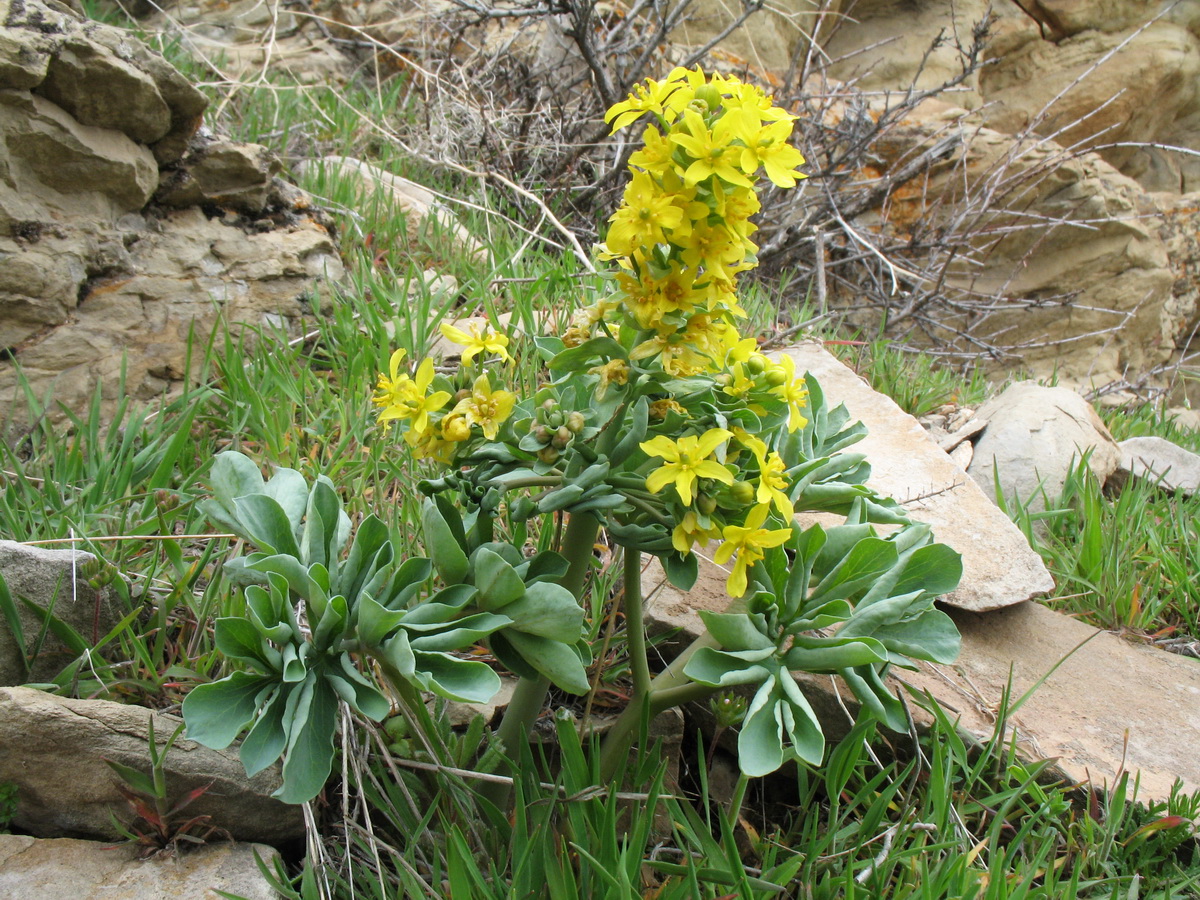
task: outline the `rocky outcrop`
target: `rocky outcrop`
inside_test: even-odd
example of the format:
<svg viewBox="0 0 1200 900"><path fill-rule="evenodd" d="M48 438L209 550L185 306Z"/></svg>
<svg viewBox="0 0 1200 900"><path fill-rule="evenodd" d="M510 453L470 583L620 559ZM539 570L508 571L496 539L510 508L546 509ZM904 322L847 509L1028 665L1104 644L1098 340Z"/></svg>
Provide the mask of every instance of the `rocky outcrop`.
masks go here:
<svg viewBox="0 0 1200 900"><path fill-rule="evenodd" d="M0 404L14 403L22 396L17 367L39 397L53 391L55 400L75 409L87 404L99 384L107 404L122 391L144 401L157 397L185 379L189 340L205 340L219 322L292 330L311 309L321 278L340 278L342 269L328 221L295 189L275 178L280 166L264 148L221 140L199 129L205 98L171 66L127 31L83 20L56 0L0 1L0 173Z"/></svg>
<svg viewBox="0 0 1200 900"><path fill-rule="evenodd" d="M84 836L110 840L122 838L112 823L111 813L126 824L134 818L125 799L114 787L115 776L104 759L149 773L147 747L151 715L160 749L182 722L179 718L113 702L64 698L28 688L0 688L0 781L16 784L17 808L12 827L38 837ZM277 766L248 779L235 750L215 751L181 737L165 755L166 786L173 801L210 782L212 786L186 808L188 816L212 816L209 823L239 839L278 846L303 838L304 828L300 807L287 805L269 796L280 784Z"/></svg>
<svg viewBox="0 0 1200 900"><path fill-rule="evenodd" d="M111 575L100 560L92 554L81 550L40 548L0 539L0 580L16 611L20 634L16 634L5 616L0 616L0 686L51 680L77 656L45 624L47 615L51 615L94 646L117 625L120 615L111 588L105 585Z"/></svg>
<svg viewBox="0 0 1200 900"><path fill-rule="evenodd" d="M1078 393L1063 387L1049 387L1030 382L1017 382L980 406L977 416L988 423L975 443L973 460L967 471L989 496L995 498L997 479L1007 503L1029 504L1034 510L1041 510L1057 501L1072 470L1086 457L1089 467L1101 485L1116 470L1121 460L1120 450L1092 406Z"/></svg>

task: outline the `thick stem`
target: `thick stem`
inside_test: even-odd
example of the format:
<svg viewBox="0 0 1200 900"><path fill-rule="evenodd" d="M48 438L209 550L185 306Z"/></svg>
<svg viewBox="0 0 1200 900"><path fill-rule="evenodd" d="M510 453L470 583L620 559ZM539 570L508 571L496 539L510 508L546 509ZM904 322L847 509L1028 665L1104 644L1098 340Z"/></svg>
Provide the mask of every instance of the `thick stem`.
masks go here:
<svg viewBox="0 0 1200 900"><path fill-rule="evenodd" d="M641 587L641 552L624 547L623 597L628 650L633 681L634 703L639 704L646 700L650 687L650 677L644 623L644 611Z"/></svg>
<svg viewBox="0 0 1200 900"><path fill-rule="evenodd" d="M651 681L645 701L651 719L662 711L692 700L702 699L715 693L717 689L691 682L682 671L689 657L703 646L719 646L707 632L694 641L665 669ZM634 702L625 708L604 738L601 746L600 769L602 780L608 781L613 778L622 760L628 756L634 737L634 733L641 720L643 704Z"/></svg>
<svg viewBox="0 0 1200 900"><path fill-rule="evenodd" d="M550 683L549 679L542 677L536 679L521 678L514 692L513 699L505 710L497 735L506 754L515 759L521 742L527 740L529 732L544 706ZM561 582L582 604L581 594L591 563L596 536L599 529L599 520L588 514L570 516L562 541L562 552L570 565ZM511 785L492 783L484 786L483 795L501 809L507 806Z"/></svg>

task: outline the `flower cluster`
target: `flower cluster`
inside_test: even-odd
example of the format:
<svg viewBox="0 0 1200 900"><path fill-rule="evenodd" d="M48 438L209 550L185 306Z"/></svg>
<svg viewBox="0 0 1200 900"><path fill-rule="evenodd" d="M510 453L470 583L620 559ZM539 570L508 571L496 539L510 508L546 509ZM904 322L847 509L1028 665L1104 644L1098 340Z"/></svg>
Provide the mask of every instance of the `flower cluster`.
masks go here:
<svg viewBox="0 0 1200 900"><path fill-rule="evenodd" d="M788 141L795 117L773 104L761 90L740 80L679 68L662 82L649 81L606 114L614 132L649 114L656 120L645 127L643 148L630 157L631 178L622 205L612 217L601 255L618 263L617 290L600 311L588 310L577 323L572 337L585 340L610 310L619 311L641 334L630 360L659 359L662 369L672 375L692 375L720 368L739 339L734 321L746 315L736 299L736 275L756 266L753 216L760 208L753 181L760 171L779 187L793 187L802 175L795 170L805 159Z"/></svg>
<svg viewBox="0 0 1200 900"><path fill-rule="evenodd" d="M754 182L761 174L780 187L794 187L803 158L788 142L794 118L751 84L679 68L662 82L648 81L607 113L615 131L649 114L642 148L630 157L631 178L621 208L613 215L600 256L615 263L608 292L576 314L562 338L546 336L536 342L556 381L520 402L481 373L470 387L436 375L428 359L412 375L398 370L403 354L394 355L390 376L381 378L377 398L383 422L403 421L406 441L419 455L451 463L453 474L438 484L477 482L467 495L518 485L544 488L508 509L589 513L603 519L615 541L694 570L694 547L719 540L716 559L733 565L727 588L736 597L748 591L750 569L790 536L801 457L796 433L806 426L807 384L788 355L774 361L738 331L737 275L756 265L751 216L760 209ZM462 360L509 357L505 337L443 326L443 334L465 347Z"/></svg>
<svg viewBox="0 0 1200 900"><path fill-rule="evenodd" d="M476 435L490 441L496 439L500 426L511 416L517 397L509 391L493 387L487 374L480 374L469 387L453 393L443 388L453 385L435 373L433 360L427 357L417 367L413 375L401 370L406 351L400 348L391 355L388 375L380 375L373 402L380 407L379 420L388 428L394 421L402 426L404 439L418 458L430 458L449 464L460 446ZM505 361L509 360L507 337L475 326L470 332L443 323L440 330L447 339L465 348L460 357L465 368L477 354L494 355ZM452 407L446 408L452 399L456 401Z"/></svg>

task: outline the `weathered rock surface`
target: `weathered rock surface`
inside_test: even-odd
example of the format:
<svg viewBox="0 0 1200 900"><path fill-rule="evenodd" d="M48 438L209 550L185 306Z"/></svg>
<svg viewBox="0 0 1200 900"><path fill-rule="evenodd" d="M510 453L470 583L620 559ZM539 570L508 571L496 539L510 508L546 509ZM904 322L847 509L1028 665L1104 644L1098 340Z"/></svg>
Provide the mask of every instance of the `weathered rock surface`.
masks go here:
<svg viewBox="0 0 1200 900"><path fill-rule="evenodd" d="M340 279L343 270L327 220L298 191L275 178L280 165L264 148L196 134L206 101L175 69L126 31L83 20L55 0L0 1L0 19L6 25L0 45L0 350L0 404L15 404L22 398L17 366L39 397L53 389L54 399L70 408L83 408L100 384L106 404L116 401L124 377L124 393L142 401L158 397L188 377L188 340L204 341L218 323L294 330L311 309L322 279Z"/></svg>
<svg viewBox="0 0 1200 900"><path fill-rule="evenodd" d="M256 854L269 865L279 855L271 846L221 843L196 848L184 854L139 861L133 848L111 846L96 842L70 839L43 839L14 835L0 835L0 895L10 900L78 900L82 898L103 898L107 900L215 900L218 890L249 900L274 900L278 896L260 872L255 861Z"/></svg>
<svg viewBox="0 0 1200 900"><path fill-rule="evenodd" d="M1023 535L976 484L930 439L915 418L903 413L893 401L875 392L858 376L816 343L806 343L787 352L796 360L797 371L810 371L818 380L829 399L845 404L852 418L864 422L869 434L852 449L866 454L873 468L867 484L905 504L914 519L931 525L937 538L962 554L964 571L961 587L944 599L948 605L980 612L1017 603L1050 590L1054 585L1039 556L1030 548Z"/></svg>
<svg viewBox="0 0 1200 900"><path fill-rule="evenodd" d="M1070 471L1089 453L1088 465L1101 484L1115 471L1122 457L1118 447L1092 406L1077 393L1066 388L1042 386L1032 382L1017 382L980 406L977 415L989 423L976 443L968 473L990 497L995 498L996 474L1006 501L1030 502L1034 509L1045 509L1047 500L1054 503L1061 493Z"/></svg>
<svg viewBox="0 0 1200 900"><path fill-rule="evenodd" d="M119 622L120 615L110 588L94 588L90 582L100 573L100 562L93 554L80 550L44 549L0 539L0 575L16 607L25 646L21 645L4 617L0 616L0 686L51 680L76 656L51 632L47 632L39 654L26 669L25 653L43 631L43 617L27 608L23 598L50 612L94 645Z"/></svg>
<svg viewBox="0 0 1200 900"><path fill-rule="evenodd" d="M1118 446L1122 457L1113 476L1122 481L1131 477L1147 481L1166 490L1182 492L1190 496L1200 490L1200 455L1187 450L1168 440L1157 437L1134 437L1121 441Z"/></svg>
<svg viewBox="0 0 1200 900"><path fill-rule="evenodd" d="M39 837L85 836L111 840L120 839L110 820L110 812L126 823L134 818L127 803L114 788L114 775L102 760L107 759L148 772L147 748L150 718L153 714L156 740L163 745L182 721L177 717L107 701L69 699L26 688L0 688L0 780L16 783L18 803L14 827ZM173 799L212 781L212 786L188 807L188 815L212 815L211 822L241 840L280 845L303 838L304 828L300 807L289 806L269 796L281 784L276 766L248 780L235 750L215 751L181 737L165 757L166 784Z"/></svg>

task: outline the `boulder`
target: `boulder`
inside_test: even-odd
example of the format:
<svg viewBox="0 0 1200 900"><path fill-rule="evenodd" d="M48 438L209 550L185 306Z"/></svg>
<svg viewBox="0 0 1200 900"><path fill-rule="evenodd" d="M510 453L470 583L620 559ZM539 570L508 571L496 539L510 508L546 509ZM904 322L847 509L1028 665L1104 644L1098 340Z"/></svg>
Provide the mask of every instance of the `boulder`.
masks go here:
<svg viewBox="0 0 1200 900"><path fill-rule="evenodd" d="M122 616L111 589L102 585L104 578L101 561L90 553L81 550L47 549L0 539L0 578L15 606L22 634L20 638L11 629L6 616L0 614L0 686L51 680L77 656L52 632L46 631L39 652L27 668L26 656L44 630L43 617L29 608L22 600L30 601L42 610L47 610L91 644L96 644L116 626Z"/></svg>
<svg viewBox="0 0 1200 900"><path fill-rule="evenodd" d="M106 900L212 900L218 891L247 900L274 900L278 896L257 866L256 856L270 867L279 857L272 847L250 844L214 843L180 854L140 861L133 847L114 847L96 842L71 839L40 839L27 836L0 834L0 894L10 900L73 900L102 897Z"/></svg>
<svg viewBox="0 0 1200 900"><path fill-rule="evenodd" d="M967 472L991 498L995 498L997 477L1006 502L1029 503L1034 510L1041 510L1058 499L1070 473L1087 454L1089 468L1101 484L1116 470L1121 458L1120 450L1091 404L1076 392L1063 387L1047 387L1031 382L1017 382L980 406L977 414L989 423L975 445L973 458Z"/></svg>
<svg viewBox="0 0 1200 900"><path fill-rule="evenodd" d="M149 721L153 715L156 741L164 745L182 721L178 717L108 701L71 699L26 688L0 688L0 780L16 783L17 809L12 826L37 837L85 836L111 840L120 839L109 814L128 824L134 817L127 803L114 787L115 775L103 761L107 759L148 773ZM186 808L188 816L211 815L211 823L226 830L236 839L280 846L304 838L304 825L300 807L287 805L269 796L281 783L277 765L248 780L235 748L219 752L180 737L165 757L166 786L172 799L211 782L212 786Z"/></svg>
<svg viewBox="0 0 1200 900"><path fill-rule="evenodd" d="M983 490L963 472L927 434L918 421L901 410L891 399L871 389L866 382L816 343L804 343L787 351L796 362L796 370L812 372L828 398L845 404L851 416L866 425L868 434L850 450L866 454L872 468L867 484L904 504L913 518L930 525L937 539L958 551L963 557L963 579L958 589L943 599L947 605L979 612L1015 604L1051 590L1054 583L1041 560L1009 518L999 511Z"/></svg>
<svg viewBox="0 0 1200 900"><path fill-rule="evenodd" d="M1131 477L1147 481L1169 491L1178 491L1190 497L1200 490L1200 456L1160 437L1147 436L1126 439L1118 444L1121 457L1113 476L1118 481L1122 483Z"/></svg>

